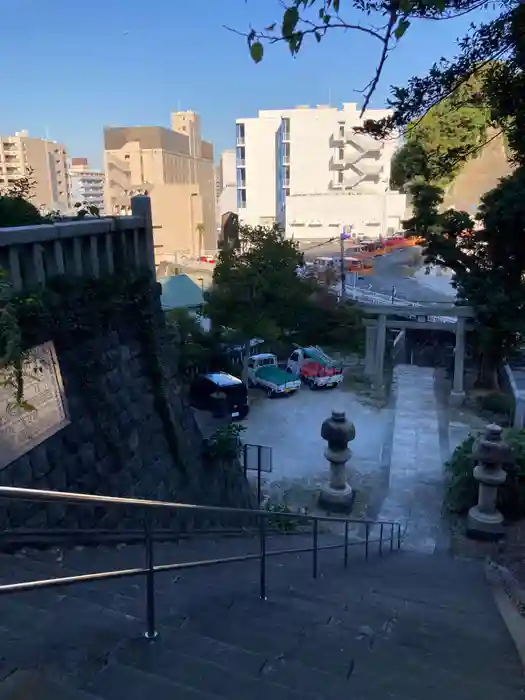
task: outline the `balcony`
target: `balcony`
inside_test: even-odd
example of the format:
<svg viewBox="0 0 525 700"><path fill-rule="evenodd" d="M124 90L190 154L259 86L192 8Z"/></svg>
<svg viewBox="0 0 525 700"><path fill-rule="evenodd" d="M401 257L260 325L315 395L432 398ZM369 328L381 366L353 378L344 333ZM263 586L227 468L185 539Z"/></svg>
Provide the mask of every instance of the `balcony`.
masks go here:
<svg viewBox="0 0 525 700"><path fill-rule="evenodd" d="M354 128L348 126L345 130L345 141L353 145L363 153L368 153L381 152L384 147L384 143L373 138L366 134L356 133Z"/></svg>
<svg viewBox="0 0 525 700"><path fill-rule="evenodd" d="M282 161L283 165L289 165L290 163L290 156L288 155L283 155L283 157Z"/></svg>
<svg viewBox="0 0 525 700"><path fill-rule="evenodd" d="M363 175L371 177L378 177L382 174L383 170L383 165L381 162L372 160L361 160L355 163L355 168L360 171Z"/></svg>
<svg viewBox="0 0 525 700"><path fill-rule="evenodd" d="M237 159L236 164L237 168L244 167L245 167L245 159Z"/></svg>
<svg viewBox="0 0 525 700"><path fill-rule="evenodd" d="M344 170L347 166L345 160L342 160L338 157L332 156L330 160L329 166L330 170Z"/></svg>
<svg viewBox="0 0 525 700"><path fill-rule="evenodd" d="M345 133L344 129L338 128L332 135L331 140L330 138L331 144L332 145L343 145L345 141Z"/></svg>
<svg viewBox="0 0 525 700"><path fill-rule="evenodd" d="M236 139L236 145L239 146L244 146L245 144L245 137L243 136L237 136Z"/></svg>

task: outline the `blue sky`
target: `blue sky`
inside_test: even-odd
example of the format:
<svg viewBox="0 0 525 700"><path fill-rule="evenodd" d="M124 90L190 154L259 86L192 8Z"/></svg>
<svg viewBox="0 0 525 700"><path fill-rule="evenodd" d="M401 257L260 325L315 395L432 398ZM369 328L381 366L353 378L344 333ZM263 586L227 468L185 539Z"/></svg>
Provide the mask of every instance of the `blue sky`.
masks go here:
<svg viewBox="0 0 525 700"><path fill-rule="evenodd" d="M338 104L362 99L356 91L370 80L381 47L375 40L357 32L335 33L320 44L309 42L294 60L284 46L268 47L263 62L256 66L249 57L244 38L227 31L223 24L243 30L251 23L257 27L269 25L283 14L278 0L122 0L92 0L82 3L65 0L17 0L2 7L3 34L0 49L3 103L0 112L0 133L9 133L26 128L34 136L48 136L67 145L70 156L88 156L94 165L102 165L102 127L139 124L168 126L171 109L194 109L201 114L204 137L214 142L216 154L234 144L235 118L253 116L261 109L292 107L298 104ZM422 74L435 59L455 53L455 38L466 31L470 18L444 22L421 22L411 27L389 59L372 106L383 106L391 83L401 84L416 72Z"/></svg>

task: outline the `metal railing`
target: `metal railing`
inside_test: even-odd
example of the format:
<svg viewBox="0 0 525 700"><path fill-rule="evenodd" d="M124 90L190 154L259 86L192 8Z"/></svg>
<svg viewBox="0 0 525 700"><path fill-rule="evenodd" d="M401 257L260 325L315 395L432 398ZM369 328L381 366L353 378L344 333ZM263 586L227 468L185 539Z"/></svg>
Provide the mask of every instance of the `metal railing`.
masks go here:
<svg viewBox="0 0 525 700"><path fill-rule="evenodd" d="M196 505L159 501L11 487L0 487L0 499L79 505L87 504L111 507L135 507L144 511L144 526L143 539L145 554L145 567L140 567L0 585L0 595L4 595L89 582L140 576L144 576L146 581L146 639L153 639L157 637L155 617L155 573L259 560L259 591L261 600L266 600L267 585L266 581L267 559L273 556L312 552L312 575L315 580L318 575L318 552L323 550L344 549L343 564L347 569L349 546L364 546L365 558L368 559L371 545L378 544L378 552L382 557L385 543L391 550L400 549L402 536L401 523L390 521L374 521L328 516L311 515L294 513L275 513L271 511ZM177 563L156 565L154 554L154 538L150 515L155 510L185 511L192 513L213 513L219 515L236 515L249 516L257 522L259 539L259 553ZM312 546L281 549L267 551L267 529L268 521L277 517L303 523L312 523ZM319 545L319 523L344 523L343 543ZM365 526L365 539L350 542L349 531L350 524ZM370 535L373 527L379 527L379 538L375 539Z"/></svg>

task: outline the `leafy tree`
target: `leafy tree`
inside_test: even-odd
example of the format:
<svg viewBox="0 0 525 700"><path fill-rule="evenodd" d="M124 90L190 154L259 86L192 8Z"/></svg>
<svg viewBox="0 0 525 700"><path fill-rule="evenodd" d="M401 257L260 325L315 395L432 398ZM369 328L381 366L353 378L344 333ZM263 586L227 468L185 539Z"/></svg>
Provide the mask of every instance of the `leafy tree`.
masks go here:
<svg viewBox="0 0 525 700"><path fill-rule="evenodd" d="M451 210L440 213L439 208L442 201L442 191L434 186L420 184L414 188L414 217L405 224L410 230L423 234L425 238L425 262L449 268L454 272L453 282L457 290L458 300L474 307L476 314L476 333L481 355L479 379L481 384L490 388L498 388L498 366L521 339L525 331L525 200L525 169L519 168L510 176L502 180L498 187L484 195L477 216L481 227L475 228L474 223L467 213Z"/></svg>
<svg viewBox="0 0 525 700"><path fill-rule="evenodd" d="M29 167L27 176L18 178L12 183L0 187L0 227L28 226L42 223L42 218L37 208L29 201L33 196L35 184L33 177L33 170Z"/></svg>
<svg viewBox="0 0 525 700"><path fill-rule="evenodd" d="M246 38L252 59L258 64L263 59L266 46L278 43L286 43L292 56L297 56L305 44L312 41L321 42L326 36L339 30L350 35L356 32L365 34L378 42L378 57L375 72L363 90L362 114L366 110L379 82L386 61L415 19L445 20L467 15L487 8L490 4L482 0L376 0L285 0L282 4L283 10L280 17L269 18L268 26L244 31L234 27L229 29ZM468 55L468 66L500 56L504 53L506 22L509 13L520 4L518 0L496 0L489 6L502 9L499 18L480 26L473 40L468 37L459 44L463 52ZM382 123L381 130L391 130L397 126L407 127L413 119L424 113L419 109L410 109L416 102L411 97L411 86L394 90L392 104L399 104L400 109L395 119ZM446 90L429 89L418 91L418 99L427 103L426 109L440 102L456 84L456 79L451 79ZM431 71L435 76L445 65L441 60ZM492 50L486 51L488 42ZM467 66L465 59L461 66ZM375 125L369 125L372 132Z"/></svg>
<svg viewBox="0 0 525 700"><path fill-rule="evenodd" d="M351 329L360 329L360 317L354 306L339 307L334 299L330 308L323 308L319 301L319 294L315 281L299 278L296 271L304 262L296 242L285 239L282 232L277 226L269 227L258 226L252 227L240 225L239 230L239 244L234 250L221 250L214 272L212 288L206 292L206 304L205 313L210 319L214 328L232 329L238 333L240 342L245 343L246 358L249 354L249 340L258 336L270 343L302 343L329 344L331 340L347 346L358 343L357 336Z"/></svg>
<svg viewBox="0 0 525 700"><path fill-rule="evenodd" d="M0 196L0 227L30 226L43 223L40 213L36 207L28 201L20 197Z"/></svg>
<svg viewBox="0 0 525 700"><path fill-rule="evenodd" d="M483 75L472 77L457 90L429 110L421 119L417 119L409 125L405 143L395 155L392 166L392 183L402 190L418 179L445 187L457 176L464 162L480 145L485 143L486 133L491 121L491 115L486 98L483 94Z"/></svg>
<svg viewBox="0 0 525 700"><path fill-rule="evenodd" d="M239 332L249 352L249 339L259 336L270 342L278 339L289 325L298 304L312 291L296 274L296 268L302 264L302 255L299 251L296 243L285 239L277 225L270 228L259 226L253 228L240 225L239 230L239 246L233 250L221 250L214 272L212 289L207 292L205 313L211 320L213 327L231 328Z"/></svg>

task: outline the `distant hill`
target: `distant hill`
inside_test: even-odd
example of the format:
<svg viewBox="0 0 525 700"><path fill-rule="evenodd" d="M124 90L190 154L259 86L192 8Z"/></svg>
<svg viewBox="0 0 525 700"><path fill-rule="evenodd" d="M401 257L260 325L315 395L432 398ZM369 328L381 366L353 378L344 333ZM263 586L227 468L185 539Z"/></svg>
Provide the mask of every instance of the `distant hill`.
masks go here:
<svg viewBox="0 0 525 700"><path fill-rule="evenodd" d="M451 207L470 213L478 206L481 196L486 192L496 187L501 178L509 175L514 167L508 161L505 151L504 138L499 136L485 146L478 156L467 161L445 196L443 207L447 208ZM490 138L490 133L486 135Z"/></svg>

